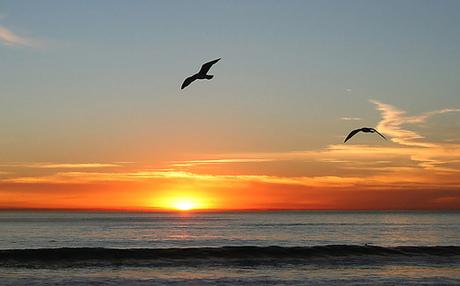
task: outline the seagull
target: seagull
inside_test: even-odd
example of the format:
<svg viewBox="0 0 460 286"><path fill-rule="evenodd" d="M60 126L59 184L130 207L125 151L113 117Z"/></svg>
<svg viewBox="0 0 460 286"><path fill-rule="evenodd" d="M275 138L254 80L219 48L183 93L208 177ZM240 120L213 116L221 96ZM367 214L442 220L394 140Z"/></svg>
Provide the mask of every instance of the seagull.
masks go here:
<svg viewBox="0 0 460 286"><path fill-rule="evenodd" d="M221 59L221 58L214 60L206 63L201 66L201 68L198 73L195 74L185 79L181 87L181 89L183 89L189 85L194 81L198 79L207 79L209 80L213 78L213 75L209 75L207 74L211 67Z"/></svg>
<svg viewBox="0 0 460 286"><path fill-rule="evenodd" d="M356 129L350 132L344 141L344 143L346 142L352 137L356 134L361 131L367 133L376 133L382 137L382 138L386 140L385 136L380 133L375 129L374 128L370 128L364 127L365 128Z"/></svg>

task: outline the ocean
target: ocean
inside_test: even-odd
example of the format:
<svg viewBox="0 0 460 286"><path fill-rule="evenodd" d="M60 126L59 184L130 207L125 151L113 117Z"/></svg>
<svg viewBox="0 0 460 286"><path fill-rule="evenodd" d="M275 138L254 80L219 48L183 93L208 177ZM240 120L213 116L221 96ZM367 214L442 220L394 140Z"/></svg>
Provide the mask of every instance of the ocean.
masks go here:
<svg viewBox="0 0 460 286"><path fill-rule="evenodd" d="M0 212L0 285L370 285L460 285L460 212L371 212L294 211L290 212L240 212L210 213L183 212L171 213L108 212Z"/></svg>

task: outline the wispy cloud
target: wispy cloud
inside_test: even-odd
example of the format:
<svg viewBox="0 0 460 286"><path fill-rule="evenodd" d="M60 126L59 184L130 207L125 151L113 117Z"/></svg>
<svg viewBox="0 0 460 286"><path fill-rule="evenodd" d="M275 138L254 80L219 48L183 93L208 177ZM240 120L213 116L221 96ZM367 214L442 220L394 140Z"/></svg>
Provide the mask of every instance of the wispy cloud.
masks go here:
<svg viewBox="0 0 460 286"><path fill-rule="evenodd" d="M306 187L329 188L338 188L351 187L359 185L363 188L381 186L385 185L386 188L396 187L400 188L406 184L414 184L433 183L433 178L402 175L389 177L384 175L379 175L366 177L354 176L312 176L292 177L260 175L223 175L199 174L191 172L177 171L158 171L140 170L142 171L124 172L60 172L52 175L44 176L25 177L9 178L0 180L0 183L33 184L92 184L100 182L136 182L162 180L181 180L201 182L213 182L219 185L227 183L261 183L283 185L294 185ZM442 186L453 182L444 182L438 186Z"/></svg>
<svg viewBox="0 0 460 286"><path fill-rule="evenodd" d="M203 162L219 162L220 164L240 162L250 162L254 163L268 161L274 162L281 161L302 161L330 163L334 165L335 170L343 169L361 171L369 171L373 169L372 165L375 165L376 170L383 171L388 170L379 165L382 160L396 168L400 168L403 161L405 170L422 168L431 171L458 174L460 170L460 144L444 140L438 141L423 136L418 127L427 122L432 116L455 112L460 112L460 108L448 108L426 112L416 115L408 115L407 112L392 105L372 100L382 117L377 124L377 129L389 137L394 144L365 145L347 144L332 144L322 149L315 150L280 152L260 153L217 154L210 160L204 160ZM175 167L186 167L187 163L181 166L176 164Z"/></svg>
<svg viewBox="0 0 460 286"><path fill-rule="evenodd" d="M0 166L4 167L25 168L48 169L76 169L99 168L103 168L118 167L122 166L122 163L61 163L39 162L31 162L27 163L19 162L13 162L11 163L1 163Z"/></svg>
<svg viewBox="0 0 460 286"><path fill-rule="evenodd" d="M84 163L76 164L66 163L62 164L50 163L48 164L44 163L46 164L41 164L37 165L38 168L59 169L67 169L88 168L103 168L114 167L118 167L121 165L109 163Z"/></svg>
<svg viewBox="0 0 460 286"><path fill-rule="evenodd" d="M39 45L38 41L37 41L33 39L17 35L17 34L13 32L9 29L5 27L0 25L0 41L7 45L16 46L20 46L35 47Z"/></svg>
<svg viewBox="0 0 460 286"><path fill-rule="evenodd" d="M195 160L183 161L173 162L172 166L175 167L187 167L199 165L208 165L219 164L240 163L246 163L263 162L267 162L272 161L272 159L266 158L234 158L230 159L213 159Z"/></svg>
<svg viewBox="0 0 460 286"><path fill-rule="evenodd" d="M408 116L405 111L399 109L391 105L374 100L370 101L376 105L382 116L382 120L378 123L377 128L380 131L390 136L392 141L402 145L424 147L434 147L437 145L427 142L421 142L417 140L425 137L414 131L403 128L404 125L424 123L426 120L435 115L453 112L460 112L460 109L456 108L448 109L450 108L432 111L412 116Z"/></svg>
<svg viewBox="0 0 460 286"><path fill-rule="evenodd" d="M359 117L358 117L341 117L340 120L349 121L359 121L363 119Z"/></svg>

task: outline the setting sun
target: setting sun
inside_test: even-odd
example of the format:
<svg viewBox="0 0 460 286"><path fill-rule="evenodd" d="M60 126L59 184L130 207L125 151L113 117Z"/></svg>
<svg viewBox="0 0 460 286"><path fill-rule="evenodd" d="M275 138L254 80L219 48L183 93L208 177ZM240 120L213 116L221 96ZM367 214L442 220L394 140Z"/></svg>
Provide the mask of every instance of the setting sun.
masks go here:
<svg viewBox="0 0 460 286"><path fill-rule="evenodd" d="M198 192L193 190L181 189L180 190L168 191L163 193L159 193L156 198L152 198L152 206L163 209L167 210L186 211L207 209L212 208L212 204L210 202L208 197L203 193Z"/></svg>
<svg viewBox="0 0 460 286"><path fill-rule="evenodd" d="M183 211L187 211L195 208L195 204L192 201L188 200L182 200L175 202L175 203L173 207L178 210Z"/></svg>

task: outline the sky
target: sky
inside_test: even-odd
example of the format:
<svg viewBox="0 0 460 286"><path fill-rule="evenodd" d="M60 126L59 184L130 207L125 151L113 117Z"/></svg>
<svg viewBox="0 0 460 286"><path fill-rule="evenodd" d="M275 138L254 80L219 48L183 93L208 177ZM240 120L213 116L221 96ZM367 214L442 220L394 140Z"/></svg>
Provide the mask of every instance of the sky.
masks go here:
<svg viewBox="0 0 460 286"><path fill-rule="evenodd" d="M0 208L118 209L135 210L208 209L230 210L251 209L460 209L460 72L459 1L192 1L2 1L0 5ZM222 58L209 72L215 76L211 81L197 81L182 91L179 87L184 79L198 70L201 64L217 58ZM387 141L374 134L359 134L343 145L343 139L352 129L373 126L387 137Z"/></svg>

